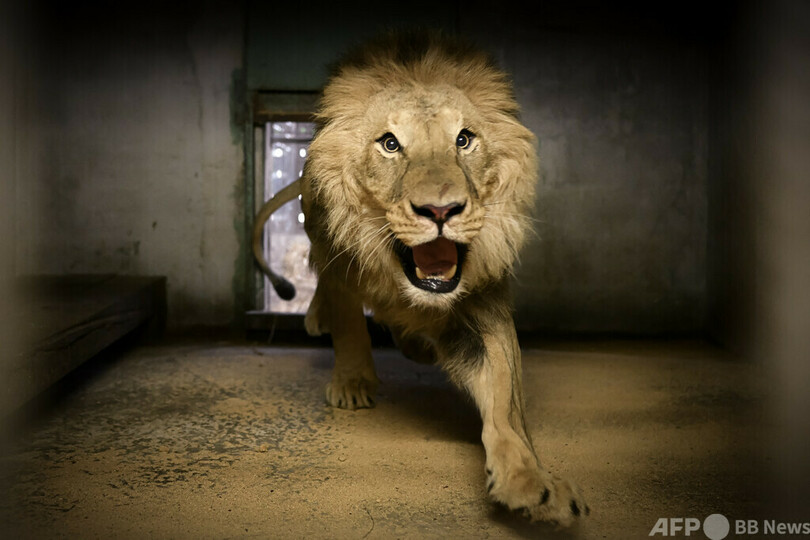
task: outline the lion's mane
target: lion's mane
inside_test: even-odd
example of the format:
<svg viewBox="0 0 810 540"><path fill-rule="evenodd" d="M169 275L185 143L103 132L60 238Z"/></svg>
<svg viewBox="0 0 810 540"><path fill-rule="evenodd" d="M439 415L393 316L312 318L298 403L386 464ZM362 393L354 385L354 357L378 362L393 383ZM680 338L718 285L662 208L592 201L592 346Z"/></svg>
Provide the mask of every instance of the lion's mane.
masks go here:
<svg viewBox="0 0 810 540"><path fill-rule="evenodd" d="M478 233L469 245L462 281L454 294L426 303L414 294L405 294L411 309L447 311L460 299L509 275L526 235L537 176L535 137L518 121L518 108L507 76L495 66L489 57L463 44L434 34L388 35L348 54L336 67L324 91L317 115L318 128L310 149L303 180L308 233L313 240L312 265L320 271L330 265L344 264L348 281L355 281L367 304L382 312L396 304L396 290L406 293L398 262L392 248L393 238L382 217L391 201L374 199L365 185L367 179L379 173L370 162L368 146L372 131L369 118L385 109L393 99L421 89L460 94L485 142L483 166L470 179L478 203L483 209L483 222Z"/></svg>

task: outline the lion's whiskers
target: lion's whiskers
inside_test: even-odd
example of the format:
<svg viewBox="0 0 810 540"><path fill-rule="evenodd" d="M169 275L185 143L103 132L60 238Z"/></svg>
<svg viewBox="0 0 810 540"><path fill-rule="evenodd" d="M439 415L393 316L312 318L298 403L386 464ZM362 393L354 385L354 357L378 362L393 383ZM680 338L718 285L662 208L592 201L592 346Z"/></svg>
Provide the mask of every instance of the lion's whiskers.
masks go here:
<svg viewBox="0 0 810 540"><path fill-rule="evenodd" d="M320 274L324 271L339 257L343 254L350 250L356 244L351 244L339 252L330 259L323 267L318 269Z"/></svg>
<svg viewBox="0 0 810 540"><path fill-rule="evenodd" d="M544 221L529 215L517 213L503 212L497 212L487 211L484 215L484 217L504 217L528 221L539 224L543 224L547 222Z"/></svg>
<svg viewBox="0 0 810 540"><path fill-rule="evenodd" d="M390 223L386 222L380 227L372 230L368 229L363 230L357 238L351 242L343 249L332 257L320 271L321 273L341 256L348 252L352 252L346 266L346 274L345 279L348 279L350 270L353 266L357 268L359 273L358 280L359 281L366 269L367 264L369 264L372 256L389 242L393 243L393 239L385 231L390 228ZM364 245L374 245L368 256L360 257L360 253L363 249L355 249ZM385 216L377 216L375 217L363 218L363 221L369 222L381 219L385 219Z"/></svg>
<svg viewBox="0 0 810 540"><path fill-rule="evenodd" d="M370 233L367 230L361 233L360 237L351 242L343 249L330 258L328 262L323 267L319 269L319 272L323 272L342 255L351 250L353 251L349 260L347 267L350 267L358 257L358 251L353 249L367 241L373 240L376 235L390 226L390 224L386 223L377 230ZM364 217L362 220L368 222L386 218L386 216L377 216L373 217Z"/></svg>
<svg viewBox="0 0 810 540"><path fill-rule="evenodd" d="M369 244L376 243L360 265L358 276L358 281L361 280L368 264L370 264L373 259L380 250L390 243L393 243L393 236L386 232L390 227L390 223L386 222L383 226L368 234L369 238L362 243Z"/></svg>

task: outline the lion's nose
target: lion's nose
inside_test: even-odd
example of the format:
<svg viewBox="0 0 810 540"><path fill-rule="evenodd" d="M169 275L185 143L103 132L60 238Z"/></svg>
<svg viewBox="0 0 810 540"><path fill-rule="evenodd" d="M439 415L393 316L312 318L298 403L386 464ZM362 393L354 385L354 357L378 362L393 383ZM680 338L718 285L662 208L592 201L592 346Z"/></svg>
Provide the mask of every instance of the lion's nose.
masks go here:
<svg viewBox="0 0 810 540"><path fill-rule="evenodd" d="M439 206L430 205L416 206L411 204L413 210L417 215L425 217L431 220L438 225L439 230L439 234L441 234L443 224L450 219L450 218L463 212L466 204L458 203L453 203L445 206Z"/></svg>

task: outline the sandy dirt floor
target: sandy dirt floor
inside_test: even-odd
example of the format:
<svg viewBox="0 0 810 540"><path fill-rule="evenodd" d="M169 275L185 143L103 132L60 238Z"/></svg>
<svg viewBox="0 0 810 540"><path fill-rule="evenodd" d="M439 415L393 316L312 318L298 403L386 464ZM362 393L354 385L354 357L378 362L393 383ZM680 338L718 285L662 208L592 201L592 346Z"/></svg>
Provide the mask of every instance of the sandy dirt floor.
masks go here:
<svg viewBox="0 0 810 540"><path fill-rule="evenodd" d="M374 351L381 383L376 409L352 412L328 408L322 391L330 375L332 352L326 348L282 348L241 343L174 344L135 348L104 359L72 378L73 389L53 399L40 418L15 431L2 456L2 484L6 495L0 507L0 528L11 538L646 538L660 517L705 517L720 512L730 519L754 517L762 502L758 487L764 458L756 440L763 413L755 368L698 342L588 342L524 346L524 377L530 430L545 467L580 484L593 512L568 532L530 524L487 501L478 413L435 367L411 363L391 348Z"/></svg>

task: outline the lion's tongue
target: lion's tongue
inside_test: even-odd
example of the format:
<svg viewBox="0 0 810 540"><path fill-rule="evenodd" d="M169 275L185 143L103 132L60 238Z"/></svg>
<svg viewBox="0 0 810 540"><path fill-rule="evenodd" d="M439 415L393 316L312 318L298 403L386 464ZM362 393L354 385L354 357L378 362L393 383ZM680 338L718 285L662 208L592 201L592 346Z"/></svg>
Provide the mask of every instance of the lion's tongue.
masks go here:
<svg viewBox="0 0 810 540"><path fill-rule="evenodd" d="M458 261L458 253L455 244L451 241L442 237L440 237L435 240L412 248L414 261L417 268L417 277L424 279L429 276L436 278L447 280L452 279L455 274Z"/></svg>

